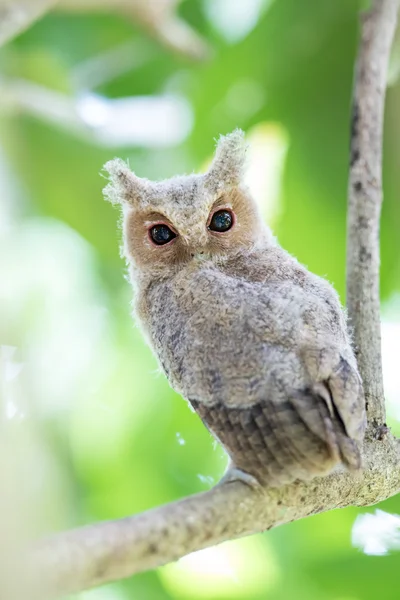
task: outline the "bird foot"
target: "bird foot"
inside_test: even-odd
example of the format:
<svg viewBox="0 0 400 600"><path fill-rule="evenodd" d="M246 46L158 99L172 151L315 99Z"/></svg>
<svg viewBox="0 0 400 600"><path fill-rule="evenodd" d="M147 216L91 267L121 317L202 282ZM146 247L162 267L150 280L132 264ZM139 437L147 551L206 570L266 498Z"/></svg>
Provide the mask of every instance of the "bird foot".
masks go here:
<svg viewBox="0 0 400 600"><path fill-rule="evenodd" d="M232 466L228 468L225 474L218 483L217 486L224 484L240 481L254 489L260 490L262 487L258 480L253 476L246 472L236 467Z"/></svg>

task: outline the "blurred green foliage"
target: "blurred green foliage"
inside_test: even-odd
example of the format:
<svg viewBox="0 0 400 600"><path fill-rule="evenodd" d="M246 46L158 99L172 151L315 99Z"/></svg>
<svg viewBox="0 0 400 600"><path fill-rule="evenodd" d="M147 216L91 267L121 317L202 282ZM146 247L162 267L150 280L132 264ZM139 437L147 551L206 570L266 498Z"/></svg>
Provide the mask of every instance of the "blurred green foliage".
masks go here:
<svg viewBox="0 0 400 600"><path fill-rule="evenodd" d="M49 15L0 51L3 97L12 96L0 112L0 143L14 191L7 209L12 216L11 234L3 236L1 263L10 276L9 290L24 297L4 305L10 311L0 326L1 344L17 347L17 358L25 365L23 376L28 420L35 420L36 434L52 460L34 480L39 483L32 494L39 513L37 531L60 529L135 513L207 488L222 474L227 460L185 402L170 390L130 316L131 293L119 253L118 213L102 200L101 166L114 155L125 157L140 175L157 179L202 168L212 153L215 137L238 126L247 131L265 122L278 125L288 143L279 194L280 210L273 227L281 243L314 271L332 280L344 299L346 194L351 86L358 32L357 15L360 3L355 0L277 0L265 4L254 27L240 39L228 41L200 0L187 0L180 5L181 16L207 39L213 48L213 58L199 65L171 54L123 18L112 14ZM207 590L203 590L185 562L80 595L82 599L237 598L279 600L398 600L398 554L368 557L351 544L351 532L358 510L347 509L311 518L226 547L237 547L237 572L225 576L199 571ZM73 102L87 91L111 99L174 93L186 98L193 112L193 129L182 142L171 147L101 144L60 122L49 123L13 100L12 85L23 80L57 92ZM400 291L400 207L396 193L400 183L398 161L400 137L399 86L392 85L388 93L385 139L385 199L382 222L382 301ZM132 67L88 90L76 75L79 65L132 41ZM383 510L400 514L400 499L394 498L384 503ZM27 429L26 418L18 426Z"/></svg>

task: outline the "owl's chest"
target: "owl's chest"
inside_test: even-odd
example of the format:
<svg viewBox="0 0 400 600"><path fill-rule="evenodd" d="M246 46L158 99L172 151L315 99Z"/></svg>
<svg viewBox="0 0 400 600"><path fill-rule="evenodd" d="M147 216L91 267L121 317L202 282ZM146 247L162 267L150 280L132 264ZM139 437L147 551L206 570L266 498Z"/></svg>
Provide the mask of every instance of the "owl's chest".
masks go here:
<svg viewBox="0 0 400 600"><path fill-rule="evenodd" d="M150 288L144 298L146 309L149 332L156 345L160 344L171 351L178 351L181 344L205 344L212 340L214 347L219 347L225 342L230 344L236 335L243 334L245 330L262 332L262 324L256 322L259 318L265 327L271 319L274 310L272 298L259 286L252 286L241 280L237 280L231 277L224 277L219 271L206 271L177 278Z"/></svg>
<svg viewBox="0 0 400 600"><path fill-rule="evenodd" d="M300 303L289 293L282 295L275 287L249 283L212 271L192 275L189 279L181 277L150 288L142 302L146 309L146 326L151 344L165 372L173 386L180 391L184 388L192 387L191 380L206 381L207 390L226 386L226 378L234 375L236 382L243 377L248 382L253 373L258 375L270 364L282 362L282 347L291 348L296 339L300 312Z"/></svg>

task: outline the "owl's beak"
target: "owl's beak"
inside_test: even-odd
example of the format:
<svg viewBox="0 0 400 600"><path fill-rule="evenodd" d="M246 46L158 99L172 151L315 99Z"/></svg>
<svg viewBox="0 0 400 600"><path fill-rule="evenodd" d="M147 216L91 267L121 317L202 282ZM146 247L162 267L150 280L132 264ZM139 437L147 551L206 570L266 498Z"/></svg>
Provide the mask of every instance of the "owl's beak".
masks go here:
<svg viewBox="0 0 400 600"><path fill-rule="evenodd" d="M209 254L204 251L199 252L193 253L191 255L192 259L198 262L201 262L209 259L210 258Z"/></svg>
<svg viewBox="0 0 400 600"><path fill-rule="evenodd" d="M195 256L204 254L205 251L200 249L206 247L208 240L207 236L205 234L201 229L197 231L191 231L187 233L180 234L182 240L189 251L192 257Z"/></svg>

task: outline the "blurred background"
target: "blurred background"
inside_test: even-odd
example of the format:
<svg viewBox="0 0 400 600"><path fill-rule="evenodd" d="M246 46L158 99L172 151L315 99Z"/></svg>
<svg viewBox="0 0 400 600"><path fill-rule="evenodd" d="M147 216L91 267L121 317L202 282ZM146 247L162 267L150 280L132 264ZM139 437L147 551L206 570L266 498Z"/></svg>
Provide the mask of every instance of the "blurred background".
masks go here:
<svg viewBox="0 0 400 600"><path fill-rule="evenodd" d="M144 0L66 0L46 3L52 9L14 38L5 40L0 50L0 451L2 532L18 524L21 537L32 537L101 520L127 516L211 487L224 472L227 458L183 400L170 389L131 318L131 291L120 254L119 212L102 200L102 165L115 155L127 160L140 176L156 179L204 169L212 154L216 137L239 126L246 131L251 148L248 181L280 243L312 270L333 282L345 302L345 225L350 102L353 66L358 36L357 12L367 3L354 0L196 0L148 2ZM400 496L375 508L338 510L294 523L263 534L193 554L170 566L73 597L79 600L255 599L280 600L395 600L399 599ZM400 433L400 205L396 191L400 186L400 85L396 84L400 66L400 45L396 41L391 60L384 143L384 176L385 198L381 230L383 347L384 369L390 427Z"/></svg>

